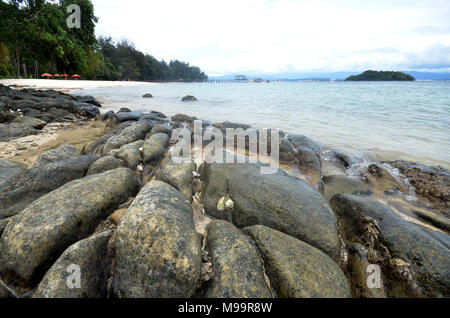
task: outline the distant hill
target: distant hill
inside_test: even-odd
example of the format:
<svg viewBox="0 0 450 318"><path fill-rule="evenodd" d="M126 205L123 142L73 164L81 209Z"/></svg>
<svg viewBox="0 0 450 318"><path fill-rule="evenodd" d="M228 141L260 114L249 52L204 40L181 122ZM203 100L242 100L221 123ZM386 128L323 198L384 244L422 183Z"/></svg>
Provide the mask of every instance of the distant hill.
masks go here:
<svg viewBox="0 0 450 318"><path fill-rule="evenodd" d="M346 81L415 81L414 77L408 74L402 72L386 71L375 71L369 70L362 73L362 74L350 76L346 78Z"/></svg>

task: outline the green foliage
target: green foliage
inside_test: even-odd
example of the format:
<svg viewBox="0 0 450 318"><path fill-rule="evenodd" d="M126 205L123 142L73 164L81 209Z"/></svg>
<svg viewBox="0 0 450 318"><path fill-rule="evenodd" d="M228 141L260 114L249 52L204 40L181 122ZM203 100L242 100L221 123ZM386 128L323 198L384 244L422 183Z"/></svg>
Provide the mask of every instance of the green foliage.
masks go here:
<svg viewBox="0 0 450 318"><path fill-rule="evenodd" d="M138 80L142 81L161 80L203 80L207 78L201 70L186 63L178 61L172 61L168 64L163 61L159 62L153 57L136 50L133 44L126 40L115 43L109 38L95 38L95 25L98 20L94 13L94 8L91 0L9 0L8 2L0 1L0 56L0 77L39 77L43 72L56 73L80 74L87 79L116 80ZM66 20L69 15L66 8L71 4L76 4L80 6L81 12L81 28L68 29Z"/></svg>
<svg viewBox="0 0 450 318"><path fill-rule="evenodd" d="M376 71L368 70L361 74L348 77L345 81L415 81L414 77L408 74L402 72L386 71Z"/></svg>
<svg viewBox="0 0 450 318"><path fill-rule="evenodd" d="M106 61L110 62L114 67L117 73L118 78L124 80L130 79L142 81L163 80L198 81L207 79L207 76L197 67L190 66L188 63L181 62L177 60L172 61L168 64L163 61L160 62L150 55L142 53L135 48L133 43L125 40L116 43L109 37L100 37L99 42L100 50Z"/></svg>

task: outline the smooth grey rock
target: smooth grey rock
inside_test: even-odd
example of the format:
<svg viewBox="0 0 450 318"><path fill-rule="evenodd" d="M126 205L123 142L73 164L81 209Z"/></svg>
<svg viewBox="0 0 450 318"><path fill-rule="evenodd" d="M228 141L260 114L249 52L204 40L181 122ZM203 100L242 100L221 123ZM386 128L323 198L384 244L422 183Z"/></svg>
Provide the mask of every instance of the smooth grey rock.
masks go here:
<svg viewBox="0 0 450 318"><path fill-rule="evenodd" d="M189 95L186 95L188 96L184 96L182 99L182 102L188 102L197 101L197 98L193 96Z"/></svg>
<svg viewBox="0 0 450 318"><path fill-rule="evenodd" d="M172 128L167 124L163 125L159 124L156 124L152 129L151 134L164 133L168 135L169 137L172 133Z"/></svg>
<svg viewBox="0 0 450 318"><path fill-rule="evenodd" d="M77 157L81 155L80 151L79 151L72 145L64 145L60 147L55 149L50 150L39 155L32 167L36 167L45 164L58 161L65 159Z"/></svg>
<svg viewBox="0 0 450 318"><path fill-rule="evenodd" d="M261 164L223 164L203 164L200 170L201 177L205 184L202 199L206 213L216 218L229 220L240 228L261 224L288 234L320 249L337 261L340 251L340 244L336 217L323 196L304 182L289 176L283 171L279 169L275 174L261 175ZM234 208L230 210L220 208L219 200L228 197L234 202Z"/></svg>
<svg viewBox="0 0 450 318"><path fill-rule="evenodd" d="M190 116L183 114L176 114L170 119L174 122L181 123L187 123L191 124L192 123L199 118L191 116Z"/></svg>
<svg viewBox="0 0 450 318"><path fill-rule="evenodd" d="M272 298L273 296L264 276L264 269L261 257L257 248L251 238L227 221L215 220L208 224L207 229L207 247L210 252L214 271L213 280L211 286L206 293L206 297L217 298Z"/></svg>
<svg viewBox="0 0 450 318"><path fill-rule="evenodd" d="M299 240L280 232L261 225L251 226L243 230L252 237L260 252L263 258L270 280L272 286L280 298L350 298L351 294L348 282L345 275L340 268L334 261L321 251Z"/></svg>
<svg viewBox="0 0 450 318"><path fill-rule="evenodd" d="M117 298L169 298L192 297L196 289L200 277L202 260L201 245L200 240L196 232L192 216L192 208L188 201L179 191L167 184L159 181L152 180L144 186L120 221L116 230L115 249L116 262L114 272L114 292Z"/></svg>
<svg viewBox="0 0 450 318"><path fill-rule="evenodd" d="M0 160L0 187L7 181L9 180L18 174L22 173L26 169L25 165L5 160L1 159Z"/></svg>
<svg viewBox="0 0 450 318"><path fill-rule="evenodd" d="M107 294L107 268L112 260L108 252L107 245L113 231L108 230L78 242L68 248L47 272L31 298L106 298ZM70 288L66 282L70 279L69 275L73 274L72 265L79 266L80 272L80 287Z"/></svg>
<svg viewBox="0 0 450 318"><path fill-rule="evenodd" d="M97 174L73 181L42 197L35 201L13 219L7 226L0 240L0 275L18 286L31 286L37 282L51 265L69 246L91 234L100 222L104 219L122 203L134 196L138 188L138 182L134 172L126 168L119 168L101 174Z"/></svg>
<svg viewBox="0 0 450 318"><path fill-rule="evenodd" d="M89 168L87 175L89 175L101 173L121 167L122 165L119 160L112 156L106 156L99 159L92 164Z"/></svg>
<svg viewBox="0 0 450 318"><path fill-rule="evenodd" d="M86 155L53 162L29 169L17 175L5 182L0 188L0 219L20 213L24 208L35 200L69 182L76 179L83 178L88 170L90 165L99 158L93 155Z"/></svg>

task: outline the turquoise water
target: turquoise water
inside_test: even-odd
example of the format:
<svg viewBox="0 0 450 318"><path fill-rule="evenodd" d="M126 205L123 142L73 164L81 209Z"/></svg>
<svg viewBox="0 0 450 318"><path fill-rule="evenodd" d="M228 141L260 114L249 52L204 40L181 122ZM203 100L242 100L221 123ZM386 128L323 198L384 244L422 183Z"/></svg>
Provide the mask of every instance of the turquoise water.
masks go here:
<svg viewBox="0 0 450 318"><path fill-rule="evenodd" d="M157 110L169 115L183 113L207 120L216 121L232 121L246 123L256 127L275 127L289 132L307 135L327 147L346 151L354 155L380 160L401 159L415 160L427 164L450 166L450 82L282 82L278 83L216 84L156 84L127 88L84 90L81 94L91 94L105 102L105 109L118 110L121 106L141 111ZM192 103L181 103L181 98L187 94L196 96L200 101ZM145 93L153 93L154 99L144 99L140 97Z"/></svg>

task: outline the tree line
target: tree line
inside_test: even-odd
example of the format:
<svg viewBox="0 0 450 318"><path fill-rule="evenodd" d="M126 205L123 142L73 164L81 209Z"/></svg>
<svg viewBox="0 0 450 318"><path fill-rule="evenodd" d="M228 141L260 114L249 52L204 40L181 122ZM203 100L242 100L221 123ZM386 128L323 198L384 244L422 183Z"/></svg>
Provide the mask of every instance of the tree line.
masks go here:
<svg viewBox="0 0 450 318"><path fill-rule="evenodd" d="M128 40L124 40L116 42L109 37L95 37L95 26L98 20L94 13L94 7L90 0L61 0L57 1L35 0L14 0L0 1L0 78L40 78L42 73L79 74L85 79L112 80L134 80L143 81L166 80L187 81L204 80L208 77L197 67L191 66L187 63L176 60L168 62L159 61L152 56L141 52ZM77 4L81 10L81 28L68 28L66 21L68 16L67 7L72 4Z"/></svg>
<svg viewBox="0 0 450 318"><path fill-rule="evenodd" d="M388 71L378 71L368 70L358 75L354 75L347 78L346 77L346 81L415 81L414 77L408 74L402 72Z"/></svg>

